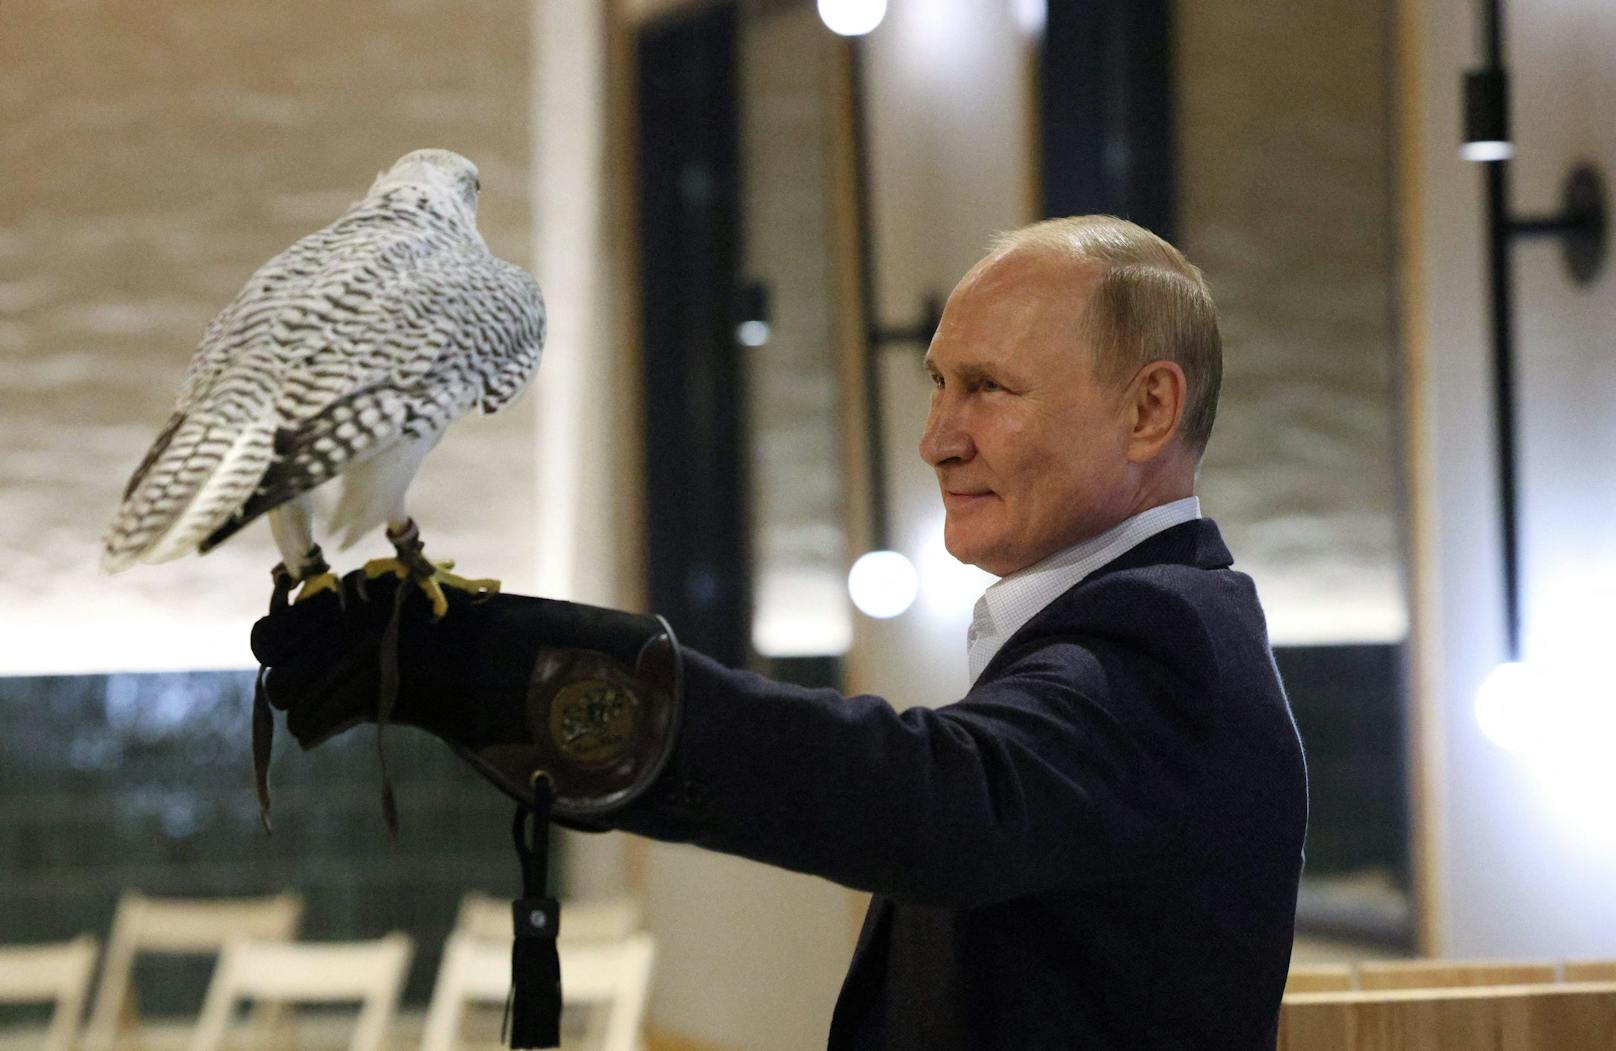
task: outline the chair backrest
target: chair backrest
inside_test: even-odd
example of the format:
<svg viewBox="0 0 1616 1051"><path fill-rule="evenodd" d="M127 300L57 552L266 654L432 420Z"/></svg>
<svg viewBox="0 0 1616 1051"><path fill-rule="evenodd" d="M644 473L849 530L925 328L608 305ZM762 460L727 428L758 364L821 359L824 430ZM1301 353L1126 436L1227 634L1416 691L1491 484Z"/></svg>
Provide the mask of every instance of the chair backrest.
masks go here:
<svg viewBox="0 0 1616 1051"><path fill-rule="evenodd" d="M55 1003L42 1051L70 1051L92 978L98 950L96 938L86 935L61 943L0 947L0 1003Z"/></svg>
<svg viewBox="0 0 1616 1051"><path fill-rule="evenodd" d="M1278 1051L1467 1051L1483 1048L1493 1051L1609 1051L1616 1028L1616 982L1302 994L1285 997L1281 1010Z"/></svg>
<svg viewBox="0 0 1616 1051"><path fill-rule="evenodd" d="M564 1006L603 1006L603 1010L590 1012L591 1022L598 1020L598 1031L586 1034L585 1045L607 1051L634 1051L644 1014L654 958L654 942L649 934L637 933L611 941L558 941ZM466 1003L504 1003L511 981L511 937L500 940L478 938L467 930L455 930L447 941L423 1031L422 1051L451 1051L457 1040Z"/></svg>
<svg viewBox="0 0 1616 1051"><path fill-rule="evenodd" d="M566 900L561 902L561 921L559 938L564 941L616 941L640 930L642 917L640 904L635 899L623 897L588 900ZM512 902L472 891L462 897L455 929L483 940L509 942L513 937Z"/></svg>
<svg viewBox="0 0 1616 1051"><path fill-rule="evenodd" d="M1348 964L1314 964L1310 965L1297 965L1290 968L1284 990L1286 996L1302 993L1351 991L1356 987L1352 965Z"/></svg>
<svg viewBox="0 0 1616 1051"><path fill-rule="evenodd" d="M1558 966L1552 962L1532 961L1420 959L1416 960L1366 961L1358 965L1358 988L1365 991L1453 988L1551 983L1558 979Z"/></svg>
<svg viewBox="0 0 1616 1051"><path fill-rule="evenodd" d="M287 940L295 936L303 907L301 896L291 893L252 898L218 899L153 898L132 890L121 896L110 933L100 981L84 1040L87 1051L111 1051L126 1021L136 1016L136 1005L131 990L131 978L136 957L146 953L177 954L218 953L230 939Z"/></svg>
<svg viewBox="0 0 1616 1051"><path fill-rule="evenodd" d="M1563 980L1569 982L1616 982L1616 960L1568 960L1563 965Z"/></svg>
<svg viewBox="0 0 1616 1051"><path fill-rule="evenodd" d="M216 968L188 1051L218 1051L238 1000L263 1000L288 1003L321 1003L360 1002L361 1008L348 1051L378 1051L394 1017L414 946L409 936L396 931L377 940L327 943L240 940L227 943Z"/></svg>

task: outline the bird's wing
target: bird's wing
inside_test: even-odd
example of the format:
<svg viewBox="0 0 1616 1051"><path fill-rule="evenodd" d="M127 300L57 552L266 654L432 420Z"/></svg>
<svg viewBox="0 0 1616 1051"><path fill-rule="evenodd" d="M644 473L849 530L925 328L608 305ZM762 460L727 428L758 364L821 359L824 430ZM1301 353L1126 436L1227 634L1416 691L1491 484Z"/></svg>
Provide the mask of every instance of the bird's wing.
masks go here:
<svg viewBox="0 0 1616 1051"><path fill-rule="evenodd" d="M282 423L274 433L272 463L238 513L216 527L200 545L205 552L261 514L391 447L437 436L449 423L474 407L493 412L522 390L537 366L544 329L543 308L536 283L522 270L493 258L479 242L464 240L446 244L401 242L372 264L387 276L366 286L374 293L364 302L351 298L358 319L297 361L287 373L279 406Z"/></svg>
<svg viewBox="0 0 1616 1051"><path fill-rule="evenodd" d="M475 277L486 312L502 321L491 327L483 353L486 362L481 369L482 391L478 404L483 413L497 412L517 397L536 373L545 340L547 321L545 306L538 284L524 269L488 255L485 263L476 269Z"/></svg>
<svg viewBox="0 0 1616 1051"><path fill-rule="evenodd" d="M130 478L121 503L104 538L102 567L115 572L139 560L160 561L186 552L206 523L230 514L272 461L273 396L286 346L275 328L284 315L296 314L321 264L345 238L336 229L340 222L305 237L258 269L233 301L208 324L183 382L173 414Z"/></svg>
<svg viewBox="0 0 1616 1051"><path fill-rule="evenodd" d="M309 280L320 270L320 261L331 254L336 223L301 239L257 269L233 301L209 322L183 379L173 413L126 484L123 499L126 504L160 461L171 468L195 455L194 445L211 429L192 427L182 437L181 433L189 417L205 400L223 371L233 363L249 355L254 346L269 341L269 328L277 313L286 306L293 289ZM201 405L206 414L214 407Z"/></svg>

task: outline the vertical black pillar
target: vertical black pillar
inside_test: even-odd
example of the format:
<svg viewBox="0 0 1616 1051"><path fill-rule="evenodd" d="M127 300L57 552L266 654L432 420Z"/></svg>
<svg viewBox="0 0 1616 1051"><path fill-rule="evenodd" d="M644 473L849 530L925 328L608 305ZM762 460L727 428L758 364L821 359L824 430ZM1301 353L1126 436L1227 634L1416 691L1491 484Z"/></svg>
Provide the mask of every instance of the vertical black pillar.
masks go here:
<svg viewBox="0 0 1616 1051"><path fill-rule="evenodd" d="M737 14L728 2L645 28L638 42L640 211L649 583L650 606L676 624L682 640L729 664L746 664L749 652L749 562L747 549L743 363L734 333L740 223L736 70Z"/></svg>
<svg viewBox="0 0 1616 1051"><path fill-rule="evenodd" d="M1172 10L1171 0L1049 0L1046 29L1040 55L1040 113L1044 214L1051 216L1102 213L1128 218L1172 241L1176 234L1176 185L1174 137Z"/></svg>

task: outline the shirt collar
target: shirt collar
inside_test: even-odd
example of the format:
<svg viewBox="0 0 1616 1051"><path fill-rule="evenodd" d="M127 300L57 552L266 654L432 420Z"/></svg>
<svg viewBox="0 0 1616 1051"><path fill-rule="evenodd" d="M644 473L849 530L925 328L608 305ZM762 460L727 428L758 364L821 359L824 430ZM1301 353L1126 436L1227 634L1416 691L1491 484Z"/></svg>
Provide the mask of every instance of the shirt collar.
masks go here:
<svg viewBox="0 0 1616 1051"><path fill-rule="evenodd" d="M1004 577L990 586L977 602L967 637L970 677L973 683L1008 639L1042 609L1081 580L1145 540L1169 528L1201 517L1199 498L1192 496L1154 507L1129 518L1110 529L1053 554L1035 564Z"/></svg>

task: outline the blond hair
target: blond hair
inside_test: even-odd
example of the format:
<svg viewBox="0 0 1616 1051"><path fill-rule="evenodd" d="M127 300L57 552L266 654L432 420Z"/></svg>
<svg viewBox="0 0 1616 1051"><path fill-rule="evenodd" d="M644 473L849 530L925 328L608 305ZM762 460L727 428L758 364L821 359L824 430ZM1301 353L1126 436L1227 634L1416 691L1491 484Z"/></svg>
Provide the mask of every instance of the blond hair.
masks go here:
<svg viewBox="0 0 1616 1051"><path fill-rule="evenodd" d="M1111 216L1095 215L1044 220L997 236L991 246L994 253L1030 251L1063 258L1094 269L1099 279L1078 322L1078 340L1091 349L1096 376L1106 383L1124 384L1150 361L1167 360L1179 365L1186 377L1186 403L1178 430L1184 442L1199 454L1205 450L1214 423L1221 384L1221 343L1215 306L1201 271L1164 239L1133 223Z"/></svg>

